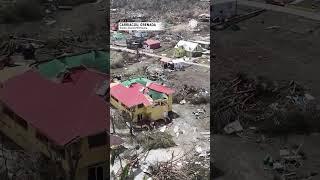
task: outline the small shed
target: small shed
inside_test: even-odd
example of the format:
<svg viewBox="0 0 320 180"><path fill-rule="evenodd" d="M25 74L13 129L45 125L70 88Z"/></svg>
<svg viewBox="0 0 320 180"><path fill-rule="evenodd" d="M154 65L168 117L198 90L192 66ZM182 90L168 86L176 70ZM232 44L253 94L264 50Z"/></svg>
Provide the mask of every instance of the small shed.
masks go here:
<svg viewBox="0 0 320 180"><path fill-rule="evenodd" d="M149 39L145 41L144 44L144 48L147 49L157 49L161 47L160 42L159 40Z"/></svg>

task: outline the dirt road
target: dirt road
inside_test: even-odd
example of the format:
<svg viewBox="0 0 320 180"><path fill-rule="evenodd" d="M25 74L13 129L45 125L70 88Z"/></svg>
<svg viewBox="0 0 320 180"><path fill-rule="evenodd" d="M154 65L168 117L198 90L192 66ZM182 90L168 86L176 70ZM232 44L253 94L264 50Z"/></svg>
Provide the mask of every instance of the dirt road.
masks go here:
<svg viewBox="0 0 320 180"><path fill-rule="evenodd" d="M269 10L285 13L294 15L303 17L309 19L320 21L320 14L316 13L309 12L301 10L285 7L269 4L259 2L243 0L238 0L238 4L248 6L264 9Z"/></svg>
<svg viewBox="0 0 320 180"><path fill-rule="evenodd" d="M110 49L113 50L118 50L127 52L136 54L136 50L129 49L125 47L120 47L112 45L110 45ZM150 53L144 52L139 51L140 54L143 54L150 57L163 58L169 58L167 57L166 57ZM209 65L194 63L190 62L184 62L187 64L192 65L199 66L207 68L211 68L210 67ZM170 57L169 59L171 59Z"/></svg>

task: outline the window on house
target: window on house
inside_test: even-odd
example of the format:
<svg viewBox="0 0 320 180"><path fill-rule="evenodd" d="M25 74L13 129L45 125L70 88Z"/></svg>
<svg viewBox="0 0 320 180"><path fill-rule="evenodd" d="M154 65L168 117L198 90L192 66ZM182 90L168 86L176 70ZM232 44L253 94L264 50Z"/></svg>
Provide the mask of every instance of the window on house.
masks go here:
<svg viewBox="0 0 320 180"><path fill-rule="evenodd" d="M139 104L138 107L139 108L143 108L145 106L143 104Z"/></svg>
<svg viewBox="0 0 320 180"><path fill-rule="evenodd" d="M36 133L36 138L42 142L46 144L47 144L49 140L48 139L47 137L38 131Z"/></svg>
<svg viewBox="0 0 320 180"><path fill-rule="evenodd" d="M142 120L143 116L142 114L138 114L137 118L139 119L137 120Z"/></svg>
<svg viewBox="0 0 320 180"><path fill-rule="evenodd" d="M64 159L65 159L65 153L66 155L65 150L66 149L63 149L59 148L55 146L51 147L53 146L50 147L55 151L53 152L57 153L57 155Z"/></svg>
<svg viewBox="0 0 320 180"><path fill-rule="evenodd" d="M88 180L103 180L104 176L103 167L99 166L97 167L93 167L88 169Z"/></svg>
<svg viewBox="0 0 320 180"><path fill-rule="evenodd" d="M89 135L88 140L89 148L92 148L104 146L107 144L107 134L105 133L101 133L96 135L90 136Z"/></svg>

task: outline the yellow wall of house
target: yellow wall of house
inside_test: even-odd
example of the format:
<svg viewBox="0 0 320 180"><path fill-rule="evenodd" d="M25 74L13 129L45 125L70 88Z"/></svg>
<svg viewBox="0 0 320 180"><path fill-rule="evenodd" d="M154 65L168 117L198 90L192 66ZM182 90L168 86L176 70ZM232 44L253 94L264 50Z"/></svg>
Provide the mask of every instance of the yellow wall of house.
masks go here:
<svg viewBox="0 0 320 180"><path fill-rule="evenodd" d="M36 129L29 125L27 130L22 127L18 124L12 119L8 116L0 112L0 131L11 139L18 145L27 151L32 152L40 152L47 156L48 158L52 158L52 154L56 153L47 145L36 137ZM82 141L81 151L82 157L79 163L78 168L80 169L77 174L77 177L81 177L83 173L87 173L87 167L107 160L107 155L105 146L96 147L90 149L89 147L87 138L83 138L79 140ZM61 163L66 172L70 171L67 161L62 159ZM67 152L66 154L66 158L67 160Z"/></svg>
<svg viewBox="0 0 320 180"><path fill-rule="evenodd" d="M165 118L164 113L166 112L167 114L168 110L168 106L166 105L159 105L157 106L151 106L147 108L147 114L150 114L150 117L148 117L152 120L156 120L163 119Z"/></svg>
<svg viewBox="0 0 320 180"><path fill-rule="evenodd" d="M168 95L168 101L167 99L168 107L168 111L172 111L173 97L172 93L171 95Z"/></svg>
<svg viewBox="0 0 320 180"><path fill-rule="evenodd" d="M131 113L126 107L122 106L120 102L116 101L113 97L110 97L110 102L112 106L121 111L125 111L129 113L130 115Z"/></svg>
<svg viewBox="0 0 320 180"><path fill-rule="evenodd" d="M50 158L54 152L46 145L36 138L36 129L29 125L27 130L22 127L13 120L8 116L4 114L1 114L0 124L0 130L7 136L11 139L18 145L20 146L27 151L32 152L40 152ZM62 162L62 165L64 169L68 169L68 165L64 162Z"/></svg>
<svg viewBox="0 0 320 180"><path fill-rule="evenodd" d="M167 113L168 111L172 111L173 96L172 95L168 95L168 99L166 101L166 105L151 106L139 108L137 106L132 109L132 111L130 111L125 107L120 102L116 100L112 97L110 97L110 102L112 106L121 111L123 111L123 110L127 112L131 115L133 122L137 122L138 118L138 115L141 114L143 115L143 118L149 118L149 119L154 121L157 120L164 119L164 113Z"/></svg>
<svg viewBox="0 0 320 180"><path fill-rule="evenodd" d="M86 139L83 139L83 143L82 154L84 154L84 155L80 161L79 163L79 167L87 167L92 165L95 164L103 162L107 160L107 157L106 146L102 146L90 148L89 149L88 138L84 138Z"/></svg>
<svg viewBox="0 0 320 180"><path fill-rule="evenodd" d="M140 114L142 114L143 118L148 118L151 120L156 121L154 120L164 119L164 113L169 111L172 110L172 96L171 94L168 98L167 105L150 106L146 107L138 108L137 106L130 112L126 107L122 106L120 102L117 101L111 97L110 100L110 104L111 102L112 106L120 110L124 110L130 113L132 117L133 122L137 122L139 113Z"/></svg>
<svg viewBox="0 0 320 180"><path fill-rule="evenodd" d="M132 113L133 121L136 122L138 121L138 115L141 114L142 114L142 118L149 118L146 116L148 116L146 112L146 107L139 108L136 106L133 111Z"/></svg>
<svg viewBox="0 0 320 180"><path fill-rule="evenodd" d="M88 170L89 168L87 167L85 168L79 168L76 178L76 180L88 180ZM102 163L97 166L101 166L104 170L104 175L103 179L109 179L106 177L109 177L109 174L107 174L107 168L106 170L107 166L108 168L107 163ZM105 149L106 151L106 148Z"/></svg>

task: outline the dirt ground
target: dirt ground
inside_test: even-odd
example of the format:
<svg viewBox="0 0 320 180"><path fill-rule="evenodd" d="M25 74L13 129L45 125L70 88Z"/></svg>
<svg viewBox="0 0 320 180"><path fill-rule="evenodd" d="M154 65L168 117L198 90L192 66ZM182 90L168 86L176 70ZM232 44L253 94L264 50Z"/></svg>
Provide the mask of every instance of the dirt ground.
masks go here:
<svg viewBox="0 0 320 180"><path fill-rule="evenodd" d="M36 50L35 54L38 61L51 59L59 55L63 54L63 51L56 53L58 48L50 46L52 39L60 39L76 37L86 34L88 35L88 39L77 43L77 45L89 46L97 48L105 48L107 44L106 41L108 36L106 36L106 18L105 11L100 11L105 6L107 1L103 0L96 3L85 4L74 6L72 10L59 10L54 13L51 18L57 22L51 25L47 25L43 19L35 21L6 24L0 24L0 36L1 44L8 39L9 35L12 35L18 37L29 38L37 40L44 41L45 46ZM1 81L5 81L10 77L17 75L25 71L29 67L21 66L9 67L1 70ZM16 163L22 160L15 158L12 155L7 157L11 160L4 163L8 163L13 167L9 167L16 173L24 173L23 170L27 173L31 173L27 167L31 168L31 165L25 165L22 163ZM14 151L18 151L25 156L25 152L11 141L0 134L1 143L1 148L7 149L11 150L5 153L17 153ZM69 49L68 51L72 53L76 53L88 50L87 49L64 45L63 49ZM41 166L40 170L44 172L49 169L49 164L41 164L37 161L37 166ZM2 169L5 168L3 159L6 155L2 151L0 160L1 166L1 172L5 172ZM25 164L33 162L27 159L24 159ZM34 175L38 175L37 172L32 171ZM0 61L4 57L1 53ZM6 179L2 175L0 179ZM47 177L43 177L40 179L47 179ZM67 33L62 33L66 31L70 31ZM63 37L63 35L68 36L70 37ZM36 160L31 153L30 155Z"/></svg>
<svg viewBox="0 0 320 180"><path fill-rule="evenodd" d="M267 170L264 170L263 161L268 154L270 154L274 157L279 156L279 149L284 146L284 142L277 138L273 139L271 144L264 145L260 145L256 143L247 141L238 137L231 137L219 135L215 135L212 146L213 153L215 156L215 166L219 168L226 173L222 176L215 179L220 180L254 180L258 179L265 180L273 180L273 173ZM319 138L319 134L314 134L309 136L297 135L292 135L288 137L288 144L303 144L302 147L304 153L305 153L308 159L303 162L303 166L300 169L302 173L319 172L320 170L319 150L320 146L317 142ZM318 179L319 175L312 178L313 179Z"/></svg>
<svg viewBox="0 0 320 180"><path fill-rule="evenodd" d="M258 16L242 22L238 24L240 31L234 31L230 29L222 31L213 31L214 51L216 58L211 60L212 73L211 82L218 82L219 79L229 78L239 72L243 72L252 76L263 76L272 80L294 80L307 87L314 96L319 98L320 94L320 82L318 69L320 53L318 49L320 35L319 22L313 21L290 15L267 11ZM286 143L279 137L275 137L271 138L273 143L265 145L260 145L256 143L247 141L239 137L235 137L222 135L215 135L211 140L212 144L211 148L214 154L213 159L216 167L221 169L226 174L216 179L227 180L234 180L241 179L252 180L259 179L266 180L273 179L272 172L263 169L263 160L267 154L279 155L279 150L284 144L299 144L303 141L302 147L307 156L307 160L305 160L301 169L305 174L312 171L319 172L319 147L317 142L319 135L289 135ZM248 7L240 7L241 10L246 10ZM317 176L312 179L320 178Z"/></svg>
<svg viewBox="0 0 320 180"><path fill-rule="evenodd" d="M97 48L106 48L107 44L105 43L108 37L106 29L107 29L106 16L105 12L103 9L106 5L106 0L90 3L74 6L72 10L60 10L56 11L51 15L47 15L46 18L50 17L50 20L54 20L57 21L49 26L44 19L34 21L4 24L0 24L0 37L6 40L10 34L19 37L25 37L45 41L48 45L36 51L36 58L39 60L46 60L55 57L57 49L54 48L57 39L67 39L87 36L86 37L88 38L80 42L75 43L78 45ZM85 48L74 47L69 45L68 48L75 53L85 51Z"/></svg>
<svg viewBox="0 0 320 180"><path fill-rule="evenodd" d="M214 48L217 58L212 61L213 72L212 81L216 81L221 78L227 77L241 71L257 76L262 75L274 80L295 80L310 88L313 95L320 96L320 80L318 77L318 65L319 67L318 57L320 57L320 51L318 51L320 35L320 23L290 15L272 12L268 11L258 16L242 22L237 25L242 29L238 31L226 30L217 32L213 32L215 48ZM270 30L264 29L273 26L280 26L279 30Z"/></svg>

